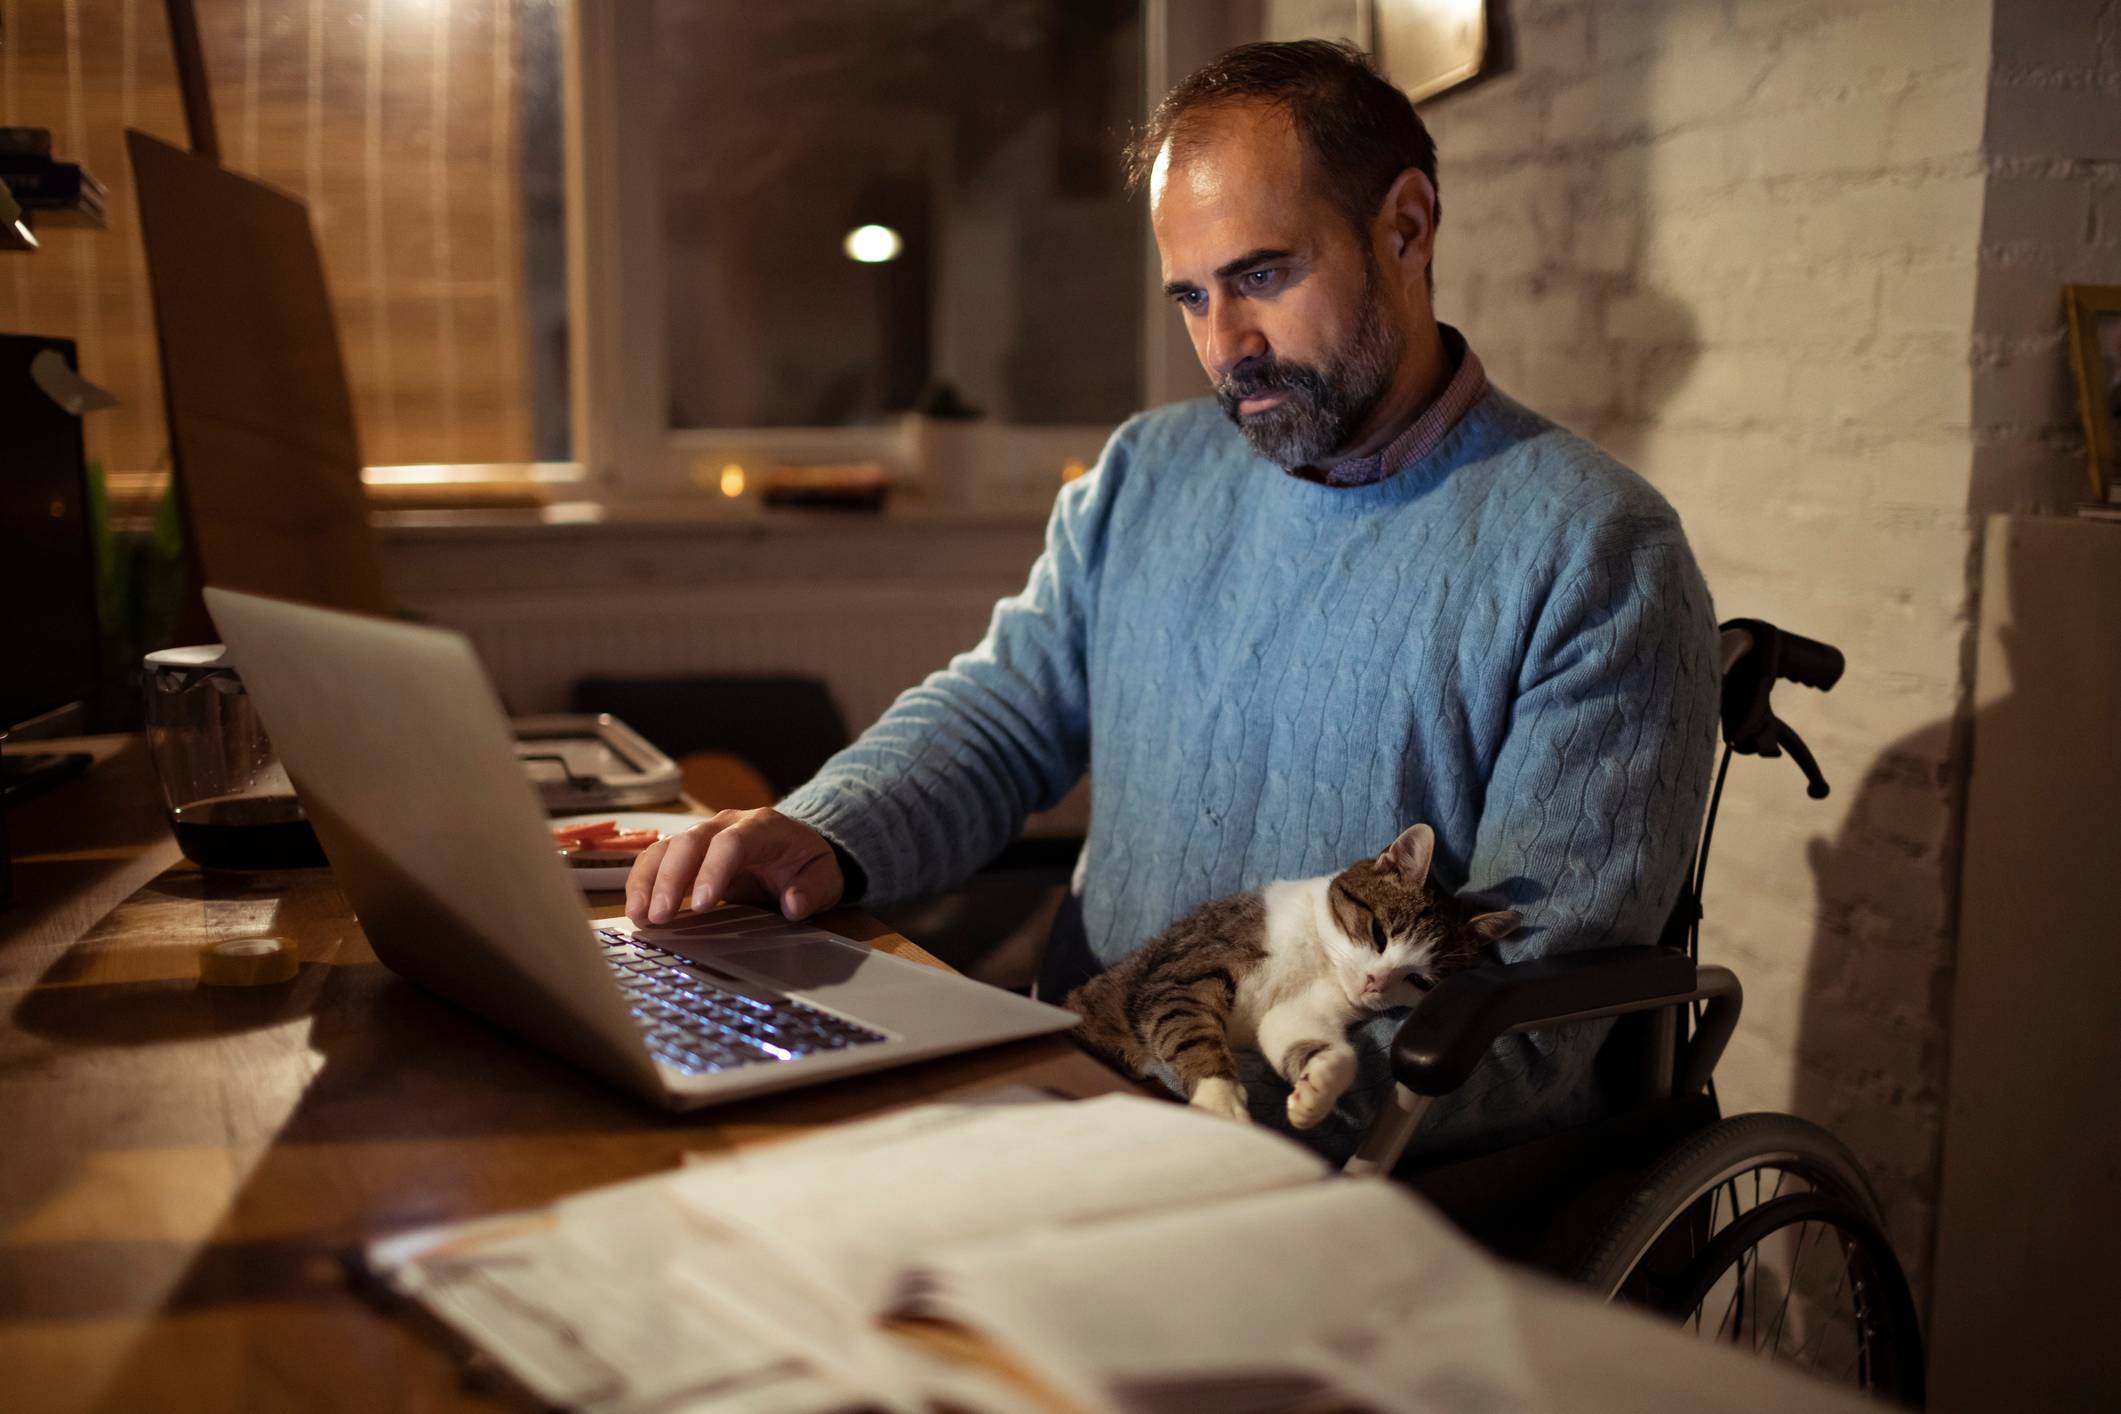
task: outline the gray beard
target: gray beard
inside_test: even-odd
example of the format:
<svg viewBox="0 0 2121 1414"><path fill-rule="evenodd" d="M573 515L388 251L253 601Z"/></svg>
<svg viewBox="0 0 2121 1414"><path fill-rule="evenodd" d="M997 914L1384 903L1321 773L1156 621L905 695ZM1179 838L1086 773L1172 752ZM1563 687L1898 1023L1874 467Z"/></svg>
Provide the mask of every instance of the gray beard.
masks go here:
<svg viewBox="0 0 2121 1414"><path fill-rule="evenodd" d="M1240 369L1217 385L1217 400L1257 454L1288 471L1315 464L1348 446L1383 396L1404 350L1404 336L1387 318L1366 277L1361 322L1349 344L1330 358L1324 369L1278 360L1264 367ZM1277 405L1246 417L1238 412L1242 399L1270 390L1287 394Z"/></svg>

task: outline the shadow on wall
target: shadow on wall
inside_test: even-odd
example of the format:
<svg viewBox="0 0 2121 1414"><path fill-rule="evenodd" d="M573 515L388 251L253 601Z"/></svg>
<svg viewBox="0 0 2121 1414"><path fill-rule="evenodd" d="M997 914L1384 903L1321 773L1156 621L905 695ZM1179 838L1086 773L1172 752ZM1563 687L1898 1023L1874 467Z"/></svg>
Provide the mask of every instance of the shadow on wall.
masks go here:
<svg viewBox="0 0 2121 1414"><path fill-rule="evenodd" d="M1825 1126L1852 1148L1872 1177L1918 1303L1928 1313L1930 1263L1940 1159L1951 991L1950 945L1955 899L1967 723L1937 722L1888 745L1853 784L1853 799L1836 836L1812 841L1808 853L1814 882L1815 926L1804 975L1794 1050L1794 1111Z"/></svg>
<svg viewBox="0 0 2121 1414"><path fill-rule="evenodd" d="M2013 740L2038 731L2007 696L1980 711L1934 721L1886 746L1854 785L1855 794L1838 835L1809 847L1818 913L1803 986L1795 1060L1795 1110L1833 1130L1855 1151L1872 1176L1924 1319L1930 1318L1948 1088L1968 776L1975 741L1986 731ZM2039 500L2066 472L2004 484L1976 448L1976 474L1969 487L1968 630L1960 669L1971 701L1975 645L1972 619L1984 593L2003 593L2015 605L2035 591L2018 578L1984 586L1978 527L1983 514ZM2037 669L2006 634L2007 681L2015 684ZM2066 438L2044 461L2058 467L2072 461Z"/></svg>

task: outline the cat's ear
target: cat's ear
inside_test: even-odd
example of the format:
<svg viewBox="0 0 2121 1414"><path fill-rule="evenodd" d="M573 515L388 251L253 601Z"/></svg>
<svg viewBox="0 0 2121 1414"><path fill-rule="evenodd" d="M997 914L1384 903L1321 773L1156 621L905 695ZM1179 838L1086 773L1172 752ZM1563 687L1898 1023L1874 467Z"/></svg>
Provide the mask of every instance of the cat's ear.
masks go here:
<svg viewBox="0 0 2121 1414"><path fill-rule="evenodd" d="M1435 837L1433 829L1428 824L1416 824L1403 831L1379 857L1378 867L1397 871L1416 887L1425 885L1433 859Z"/></svg>
<svg viewBox="0 0 2121 1414"><path fill-rule="evenodd" d="M1490 944L1499 941L1515 931L1522 921L1521 915L1514 911L1507 910L1476 915L1468 920L1467 927Z"/></svg>

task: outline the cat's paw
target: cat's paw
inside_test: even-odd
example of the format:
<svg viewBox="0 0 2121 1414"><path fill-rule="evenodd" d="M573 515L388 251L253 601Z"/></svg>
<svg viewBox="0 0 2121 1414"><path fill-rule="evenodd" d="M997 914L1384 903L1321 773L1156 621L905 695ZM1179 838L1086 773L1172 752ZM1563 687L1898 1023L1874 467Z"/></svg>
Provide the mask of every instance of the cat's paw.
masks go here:
<svg viewBox="0 0 2121 1414"><path fill-rule="evenodd" d="M1249 1123L1251 1118L1247 1107L1245 1091L1239 1081L1223 1078L1209 1078L1201 1081L1194 1088L1189 1103L1210 1113L1241 1122Z"/></svg>
<svg viewBox="0 0 2121 1414"><path fill-rule="evenodd" d="M1292 1126L1298 1129L1310 1129L1324 1119L1332 1110L1354 1079L1356 1065L1354 1055L1345 1051L1328 1050L1315 1055L1306 1063L1287 1100L1287 1115Z"/></svg>

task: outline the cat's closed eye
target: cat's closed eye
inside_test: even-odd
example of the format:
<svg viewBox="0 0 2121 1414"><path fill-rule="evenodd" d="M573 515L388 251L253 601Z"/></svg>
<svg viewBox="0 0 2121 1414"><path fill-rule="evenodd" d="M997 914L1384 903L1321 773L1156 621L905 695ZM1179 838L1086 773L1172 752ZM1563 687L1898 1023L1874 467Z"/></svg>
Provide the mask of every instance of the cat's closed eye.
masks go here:
<svg viewBox="0 0 2121 1414"><path fill-rule="evenodd" d="M1384 952L1388 944L1388 938L1381 920L1373 913L1370 919L1370 930L1372 943L1380 953Z"/></svg>

